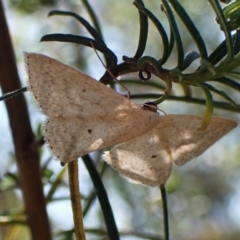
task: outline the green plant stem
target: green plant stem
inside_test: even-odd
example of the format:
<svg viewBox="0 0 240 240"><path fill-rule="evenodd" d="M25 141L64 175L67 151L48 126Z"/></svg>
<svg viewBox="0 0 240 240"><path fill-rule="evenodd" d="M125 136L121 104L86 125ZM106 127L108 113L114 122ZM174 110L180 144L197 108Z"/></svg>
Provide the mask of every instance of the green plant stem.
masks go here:
<svg viewBox="0 0 240 240"><path fill-rule="evenodd" d="M204 99L181 96L176 96L168 95L167 101L168 100L182 102L195 104L206 105L206 100ZM214 108L217 109L222 109L233 112L240 113L240 106L239 104L234 107L230 104L225 102L219 101L214 101ZM132 94L131 97L131 99L147 99L147 100L151 99L155 99L159 97L159 94Z"/></svg>
<svg viewBox="0 0 240 240"><path fill-rule="evenodd" d="M160 75L161 67L160 63L155 59L151 57L147 56L145 56L140 59L139 60L137 64L138 68L140 69L147 63L151 64L154 68L158 75ZM160 97L156 100L154 102L156 105L159 104L165 100L170 93L172 88L172 82L167 79L163 79L164 82L166 83L165 94Z"/></svg>
<svg viewBox="0 0 240 240"><path fill-rule="evenodd" d="M62 182L63 181L63 177L66 171L66 168L63 168L58 174L55 179L52 183L50 188L47 194L46 198L46 202L48 202L52 201L53 196L56 191L57 191L59 186Z"/></svg>
<svg viewBox="0 0 240 240"><path fill-rule="evenodd" d="M213 104L214 106L212 96L210 92L206 86L201 83L197 82L195 84L201 88L204 92L206 97L206 108L203 118L202 123L199 129L200 130L205 130L209 124L210 123L213 112Z"/></svg>
<svg viewBox="0 0 240 240"><path fill-rule="evenodd" d="M82 215L81 201L79 185L78 176L78 161L76 160L71 162L68 164L69 184L70 190L71 204L72 202L73 215L75 230L75 234L76 240L86 240L85 235L85 231L84 231Z"/></svg>

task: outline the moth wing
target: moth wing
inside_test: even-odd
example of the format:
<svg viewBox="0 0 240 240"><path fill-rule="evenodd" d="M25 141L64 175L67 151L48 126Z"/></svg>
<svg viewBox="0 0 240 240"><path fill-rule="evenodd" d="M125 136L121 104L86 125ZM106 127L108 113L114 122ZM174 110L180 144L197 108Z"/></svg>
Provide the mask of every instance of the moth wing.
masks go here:
<svg viewBox="0 0 240 240"><path fill-rule="evenodd" d="M230 131L237 126L236 121L228 119L213 117L211 121L206 130L198 130L201 124L202 116L186 115L168 115L163 117L161 122L164 127L164 133L161 138L166 140L163 141L168 141L169 149L171 153L173 161L178 165L182 165L196 157L200 155L222 137ZM161 132L161 123L157 127Z"/></svg>
<svg viewBox="0 0 240 240"><path fill-rule="evenodd" d="M141 130L141 126L139 123L139 119L123 119L119 123L115 118L108 117L110 118L105 119L95 116L95 119L83 119L75 117L76 118L49 117L45 125L45 136L52 151L54 155L58 157L62 162L69 162L75 160L80 157L90 152L112 146L133 138L134 138L142 132L147 125L152 124L151 120L143 125Z"/></svg>
<svg viewBox="0 0 240 240"><path fill-rule="evenodd" d="M147 133L139 137L133 139L129 141L123 143L115 147L108 152L104 152L103 159L108 163L122 175L127 178L134 182L154 187L165 183L170 175L172 167L172 158L171 153L167 151L167 148L164 143L165 142L161 143L160 133L159 133L157 128L155 127Z"/></svg>
<svg viewBox="0 0 240 240"><path fill-rule="evenodd" d="M94 115L106 117L110 114L115 114L119 111L132 111L134 110L139 111L142 109L137 105L130 101L125 97L119 94L112 89L107 87L103 84L95 80L89 76L58 61L40 54L29 53L25 53L25 62L28 78L29 89L33 94L42 110L42 112L48 116L81 117L85 117Z"/></svg>
<svg viewBox="0 0 240 240"><path fill-rule="evenodd" d="M202 131L197 129L201 126L202 116L180 115L168 115L162 117L158 125L147 133L139 137L133 139L127 142L123 143L104 154L103 158L121 174L135 182L151 186L159 186L167 181L170 174L173 162L179 165L182 165L201 154L214 143L236 126L236 122L232 120L217 118L212 118L210 124L206 130Z"/></svg>
<svg viewBox="0 0 240 240"><path fill-rule="evenodd" d="M145 133L155 126L159 120L158 114L150 111L145 111L139 106L128 99L103 84L80 72L46 56L38 54L26 53L25 58L26 66L28 74L29 89L33 94L42 110L49 118L45 126L46 138L55 155L59 157L61 161L66 162L71 161L89 152L111 146L128 140Z"/></svg>

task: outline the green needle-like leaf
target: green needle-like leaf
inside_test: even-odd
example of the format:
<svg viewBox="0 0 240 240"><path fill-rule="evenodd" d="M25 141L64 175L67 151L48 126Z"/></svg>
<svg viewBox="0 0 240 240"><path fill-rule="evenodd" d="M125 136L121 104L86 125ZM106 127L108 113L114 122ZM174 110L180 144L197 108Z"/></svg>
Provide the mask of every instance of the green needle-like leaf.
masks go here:
<svg viewBox="0 0 240 240"><path fill-rule="evenodd" d="M213 111L213 101L212 96L210 92L206 86L202 83L198 82L194 83L203 90L205 94L206 98L206 109L204 114L202 123L199 129L199 130L203 130L206 129L209 124L210 123Z"/></svg>
<svg viewBox="0 0 240 240"><path fill-rule="evenodd" d="M234 107L236 107L236 103L223 91L219 90L211 85L206 83L202 84L207 87L210 91L215 93L227 101Z"/></svg>
<svg viewBox="0 0 240 240"><path fill-rule="evenodd" d="M207 59L208 57L208 55L206 47L204 41L201 36L198 30L195 26L195 25L185 10L177 0L169 0L170 3L185 25L192 37L194 39L197 46L202 59Z"/></svg>

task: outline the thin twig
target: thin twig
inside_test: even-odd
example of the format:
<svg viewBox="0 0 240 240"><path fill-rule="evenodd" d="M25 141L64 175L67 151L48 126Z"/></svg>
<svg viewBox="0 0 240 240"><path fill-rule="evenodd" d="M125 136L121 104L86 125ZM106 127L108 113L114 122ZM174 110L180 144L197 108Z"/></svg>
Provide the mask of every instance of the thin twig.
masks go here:
<svg viewBox="0 0 240 240"><path fill-rule="evenodd" d="M79 184L78 177L78 161L76 160L69 163L68 166L69 181L70 193L71 200L73 213L74 222L75 230L75 234L76 240L86 240L85 235L85 233L83 223L82 214L81 201Z"/></svg>
<svg viewBox="0 0 240 240"><path fill-rule="evenodd" d="M29 238L36 240L52 240L51 232L46 209L46 204L43 191L39 156L37 149L31 149L31 145L35 141L35 137L32 131L28 112L24 95L20 94L18 96L5 101L10 123L14 145L16 160L21 184L21 188L23 195L24 205L28 224L31 236ZM0 1L0 27L1 31L0 46L0 83L3 94L8 93L21 88L21 86L15 61L14 51L11 42L9 33L4 15L4 9L3 11L2 1Z"/></svg>

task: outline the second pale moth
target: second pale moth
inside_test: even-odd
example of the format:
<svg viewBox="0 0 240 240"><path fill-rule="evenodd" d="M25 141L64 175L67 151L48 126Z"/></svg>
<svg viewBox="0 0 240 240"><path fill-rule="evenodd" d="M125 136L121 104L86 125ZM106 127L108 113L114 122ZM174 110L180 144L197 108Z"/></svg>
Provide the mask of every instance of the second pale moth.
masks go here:
<svg viewBox="0 0 240 240"><path fill-rule="evenodd" d="M212 118L211 122L207 129L203 131L197 130L203 117L186 115L171 115L161 116L154 112L145 110L125 97L87 75L44 55L29 53L25 53L25 60L28 77L28 88L33 94L44 114L48 117L45 127L45 137L54 155L62 162L70 162L90 152L108 147L115 146L111 151L104 154L104 159L123 175L135 182L151 186L158 186L166 182L170 174L173 162L180 165L203 153L206 149L236 126L236 121L219 118Z"/></svg>
<svg viewBox="0 0 240 240"><path fill-rule="evenodd" d="M215 142L236 126L236 121L220 118L213 118L206 130L198 130L198 128L201 124L202 118L201 116L188 115L166 115L161 118L157 126L145 134L123 143L104 154L104 159L115 168L118 172L132 180L134 182L152 186L159 186L165 183L170 175L173 162L178 165L182 165L203 153L208 148Z"/></svg>

